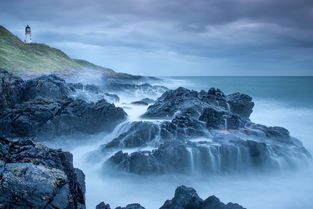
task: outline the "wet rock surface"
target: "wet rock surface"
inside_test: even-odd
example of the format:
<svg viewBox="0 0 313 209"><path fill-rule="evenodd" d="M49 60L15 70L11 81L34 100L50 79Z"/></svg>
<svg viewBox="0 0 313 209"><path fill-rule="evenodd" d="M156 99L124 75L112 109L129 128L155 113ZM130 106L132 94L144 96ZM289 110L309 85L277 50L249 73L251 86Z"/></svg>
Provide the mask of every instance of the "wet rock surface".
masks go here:
<svg viewBox="0 0 313 209"><path fill-rule="evenodd" d="M218 199L217 197L213 196L208 197L204 200L199 197L196 191L192 188L184 186L180 186L176 188L174 197L170 200L166 200L164 204L159 208L162 209L246 209L240 205L236 203L229 203L225 204ZM145 209L144 207L139 204L135 203L134 204L130 204L125 207L118 207L115 209ZM96 209L111 209L109 205L102 202L96 206Z"/></svg>
<svg viewBox="0 0 313 209"><path fill-rule="evenodd" d="M148 83L141 83L117 82L115 83L111 83L108 85L106 85L106 88L111 92L117 92L135 95L143 95L156 96L165 92L169 89L165 87L158 85L152 85Z"/></svg>
<svg viewBox="0 0 313 209"><path fill-rule="evenodd" d="M140 99L142 100L132 102L132 104L139 105L147 105L151 104L155 102L155 100L148 98L143 98L145 99Z"/></svg>
<svg viewBox="0 0 313 209"><path fill-rule="evenodd" d="M36 144L29 140L22 140L10 141L1 137L0 138L0 207L5 208L85 208L85 188L84 175L82 171L73 167L73 156L68 152L64 152L60 150L51 149L39 144Z"/></svg>
<svg viewBox="0 0 313 209"><path fill-rule="evenodd" d="M171 200L167 200L164 204L160 209L245 209L245 208L235 203L231 203L225 204L218 199L217 197L213 196L208 197L207 199L203 200L199 197L196 191L192 188L191 188L184 186L179 186L175 191L174 199L173 197Z"/></svg>
<svg viewBox="0 0 313 209"><path fill-rule="evenodd" d="M142 121L129 122L123 125L119 135L106 144L102 145L98 151L100 155L111 155L104 165L106 167L113 167L127 172L141 174L188 173L199 173L203 175L214 173L228 173L255 170L278 170L282 168L294 168L298 165L303 165L311 160L311 155L303 146L300 141L290 136L288 130L281 127L269 127L251 122L249 118L254 104L250 96L238 93L226 95L218 89L213 88L206 92L202 91L198 92L182 88L165 92L154 104L150 105L142 117Z"/></svg>
<svg viewBox="0 0 313 209"><path fill-rule="evenodd" d="M252 109L254 104L252 101L252 98L246 95L240 94L242 96L232 97L232 104L228 103L228 99L221 90L213 88L206 92L202 91L198 92L181 87L177 89L165 92L161 97L157 99L155 103L149 107L143 117L148 118L172 118L175 114L179 113L184 114L188 114L194 116L199 116L204 108L215 108L222 111L222 110L227 111L231 113L241 113L240 111L245 112L239 108L238 112L233 112L228 109L234 108L231 106L238 103L242 104L243 108L247 108L244 111L252 113ZM245 98L244 100L240 98ZM227 106L230 105L230 107Z"/></svg>
<svg viewBox="0 0 313 209"><path fill-rule="evenodd" d="M25 100L24 96L25 86L25 82L20 78L11 74L6 71L2 69L0 69L0 109L6 108L18 103L19 103Z"/></svg>
<svg viewBox="0 0 313 209"><path fill-rule="evenodd" d="M10 137L53 137L61 135L68 135L82 133L87 134L91 134L103 131L110 131L120 122L126 118L126 113L121 109L103 99L93 102L71 97L80 88L81 84L68 84L62 79L54 75L42 76L41 77L25 81L5 71L1 71L1 96L4 97L1 104L0 121L0 135ZM87 91L96 92L98 87L86 85ZM109 96L114 97L114 95Z"/></svg>
<svg viewBox="0 0 313 209"><path fill-rule="evenodd" d="M137 203L132 203L134 204L129 204L125 207L119 207L121 206L114 208L117 209L145 209L145 208L141 206L141 205ZM104 204L106 203L103 202L99 203L96 207L96 209L111 209L110 205L108 204Z"/></svg>

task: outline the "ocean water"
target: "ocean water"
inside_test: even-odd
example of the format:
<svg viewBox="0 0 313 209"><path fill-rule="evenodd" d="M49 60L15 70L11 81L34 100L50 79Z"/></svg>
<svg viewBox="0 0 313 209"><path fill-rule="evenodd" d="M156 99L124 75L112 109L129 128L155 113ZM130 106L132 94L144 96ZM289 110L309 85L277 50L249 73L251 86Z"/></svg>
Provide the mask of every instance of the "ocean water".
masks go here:
<svg viewBox="0 0 313 209"><path fill-rule="evenodd" d="M110 204L113 208L118 206L136 202L140 203L147 209L157 209L168 199L173 197L175 188L180 185L192 186L196 189L200 197L205 198L214 194L224 202L237 202L249 209L312 209L313 180L313 171L311 167L303 168L292 171L283 171L276 173L260 173L204 177L176 175L150 176L122 175L112 172L103 172L101 168L104 158L94 162L87 161L88 154L100 145L109 141L117 134L124 124L120 124L113 132L103 136L98 140L93 140L88 144L77 145L68 150L74 154L74 165L83 170L86 176L87 191L86 196L87 208L94 208L99 202L103 201ZM253 97L255 104L254 110L251 116L251 121L269 126L282 126L288 129L293 136L301 140L310 153L313 153L313 77L166 77L166 82L162 83L168 87L174 89L180 86L196 90L207 90L212 87L219 88L227 94L237 92L246 93ZM132 105L128 103L139 99L121 95L121 102L115 105L122 106L129 116L126 122L140 120L139 116L146 111L146 107Z"/></svg>

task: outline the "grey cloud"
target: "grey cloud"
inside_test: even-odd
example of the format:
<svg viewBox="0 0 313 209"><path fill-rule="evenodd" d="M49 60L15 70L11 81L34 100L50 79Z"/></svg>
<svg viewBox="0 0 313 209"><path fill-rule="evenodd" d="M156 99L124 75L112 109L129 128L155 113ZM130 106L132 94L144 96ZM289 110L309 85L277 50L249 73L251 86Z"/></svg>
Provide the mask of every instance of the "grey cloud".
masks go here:
<svg viewBox="0 0 313 209"><path fill-rule="evenodd" d="M62 43L72 42L102 47L106 50L98 53L104 53L109 48L113 50L119 50L121 60L123 56L130 56L122 50L133 50L137 53L141 52L143 57L147 53L158 54L153 59L160 59L160 64L169 59L168 54L175 54L176 58L183 57L203 64L203 68L213 59L219 60L215 67L225 68L236 65L245 68L262 69L265 62L272 63L278 69L283 69L287 66L296 64L308 70L313 74L313 49L313 0L307 0L173 0L169 1L151 0L65 0L1 0L0 17L6 17L1 23L15 31L20 30L22 24L31 23L35 31L34 38L40 42L62 45ZM106 65L101 56L97 57L90 47L90 55L97 63ZM74 54L74 49L67 48L67 52ZM149 61L145 60L142 69L146 67ZM141 67L140 63L135 63L136 67ZM280 63L275 61L289 59ZM163 65L159 68L167 67Z"/></svg>

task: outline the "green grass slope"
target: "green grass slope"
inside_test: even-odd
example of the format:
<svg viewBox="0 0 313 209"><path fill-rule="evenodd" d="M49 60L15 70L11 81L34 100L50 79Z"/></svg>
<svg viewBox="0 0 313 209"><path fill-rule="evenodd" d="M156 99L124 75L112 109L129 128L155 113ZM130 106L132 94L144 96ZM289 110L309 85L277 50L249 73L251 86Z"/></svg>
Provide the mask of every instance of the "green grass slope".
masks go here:
<svg viewBox="0 0 313 209"><path fill-rule="evenodd" d="M85 68L102 70L107 73L114 73L114 71L100 66L95 65L87 61L81 60L72 59L62 51L58 49L47 46L49 45L34 43L26 44L8 30L2 26L0 26L0 68L2 68L12 72L23 73L46 73L78 70L85 69Z"/></svg>

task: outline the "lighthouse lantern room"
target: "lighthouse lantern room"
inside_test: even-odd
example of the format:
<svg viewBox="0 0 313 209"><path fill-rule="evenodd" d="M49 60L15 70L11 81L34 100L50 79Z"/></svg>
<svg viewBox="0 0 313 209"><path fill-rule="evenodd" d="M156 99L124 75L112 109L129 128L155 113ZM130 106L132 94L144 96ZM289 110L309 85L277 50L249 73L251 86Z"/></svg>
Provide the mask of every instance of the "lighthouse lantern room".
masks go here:
<svg viewBox="0 0 313 209"><path fill-rule="evenodd" d="M29 25L27 25L25 29L25 41L23 42L27 43L31 43L32 40L31 35L31 29Z"/></svg>

